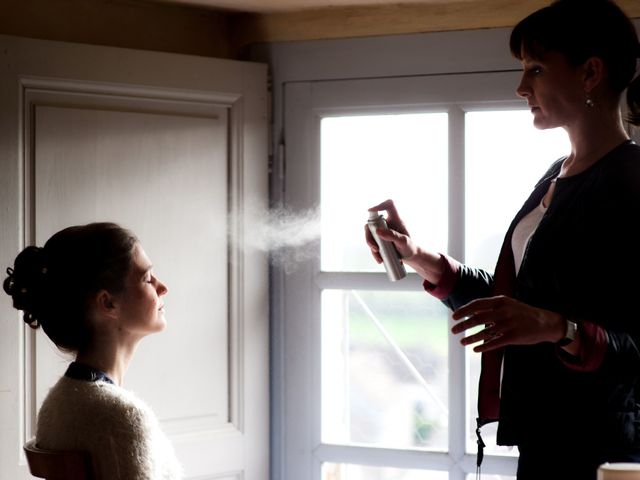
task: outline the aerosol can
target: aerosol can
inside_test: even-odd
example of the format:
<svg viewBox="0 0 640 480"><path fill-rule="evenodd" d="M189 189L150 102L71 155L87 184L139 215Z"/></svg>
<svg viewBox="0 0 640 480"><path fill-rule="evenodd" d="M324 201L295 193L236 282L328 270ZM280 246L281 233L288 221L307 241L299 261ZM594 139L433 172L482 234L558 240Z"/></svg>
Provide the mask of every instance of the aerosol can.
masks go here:
<svg viewBox="0 0 640 480"><path fill-rule="evenodd" d="M369 211L368 227L372 235L379 247L379 251L383 261L389 280L394 281L404 278L407 274L404 265L400 260L400 256L392 242L383 240L378 235L376 229L388 229L387 223L383 216L376 211Z"/></svg>

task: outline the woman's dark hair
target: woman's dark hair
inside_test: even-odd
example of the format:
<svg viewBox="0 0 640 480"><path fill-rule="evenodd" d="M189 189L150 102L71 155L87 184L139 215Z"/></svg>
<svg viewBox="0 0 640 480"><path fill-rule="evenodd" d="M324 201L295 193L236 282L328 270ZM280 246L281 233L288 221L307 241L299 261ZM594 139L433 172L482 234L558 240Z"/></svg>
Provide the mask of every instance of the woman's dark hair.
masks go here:
<svg viewBox="0 0 640 480"><path fill-rule="evenodd" d="M591 57L599 57L607 68L609 88L618 95L627 88L627 101L629 108L629 121L635 125L640 125L640 78L633 79L636 72L637 60L640 55L640 46L634 25L621 9L611 0L557 0L551 4L533 13L518 23L511 33L510 42L511 54L521 61L523 53L533 58L542 59L547 52L559 52L573 65L581 65Z"/></svg>
<svg viewBox="0 0 640 480"><path fill-rule="evenodd" d="M33 246L27 247L16 257L13 268L7 268L8 277L3 281L3 288L13 299L13 307L24 312L24 321L34 328L41 326L50 339L63 351L77 352L87 346L91 338L91 332L87 321L89 301L102 288L116 295L124 289L126 277L132 264L134 246L138 240L133 233L113 223L92 223L87 225L69 227L53 235L42 248Z"/></svg>

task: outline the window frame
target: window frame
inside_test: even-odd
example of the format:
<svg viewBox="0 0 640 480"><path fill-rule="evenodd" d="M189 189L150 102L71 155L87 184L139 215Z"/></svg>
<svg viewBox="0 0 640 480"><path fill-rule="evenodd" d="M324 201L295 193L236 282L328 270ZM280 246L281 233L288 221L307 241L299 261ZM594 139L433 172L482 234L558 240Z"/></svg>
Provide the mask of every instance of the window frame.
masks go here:
<svg viewBox="0 0 640 480"><path fill-rule="evenodd" d="M321 443L321 357L321 330L320 297L323 289L347 289L423 291L421 279L414 273L401 282L390 283L384 273L352 272L321 272L318 246L318 257L303 264L282 279L283 323L283 358L287 359L280 390L284 408L282 422L278 426L282 433L284 479L320 479L322 462L425 469L446 470L451 480L460 480L475 472L476 453L466 453L468 422L475 420L466 418L468 398L466 380L467 362L464 351L454 336L449 336L449 444L447 452L371 447L356 445L331 445ZM318 206L320 199L320 119L329 116L394 113L443 112L449 113L449 242L447 253L464 262L464 115L469 111L523 108L523 103L513 95L521 71L499 72L311 82L295 82L285 86L284 128L286 133L286 150L285 205L292 210L308 210ZM510 457L486 455L482 472L489 474L514 475L516 459Z"/></svg>
<svg viewBox="0 0 640 480"><path fill-rule="evenodd" d="M247 59L269 62L272 100L269 162L270 180L270 200L272 206L298 209L296 190L300 189L287 180L296 163L305 157L306 152L285 152L286 140L291 138L292 132L284 123L291 124L291 102L284 97L296 84L303 83L302 89L309 89L309 83L350 79L373 79L433 75L492 72L519 72L521 68L517 60L510 55L508 45L511 28L486 29L313 41L255 44L247 50ZM270 279L271 383L271 426L270 477L279 480L306 480L312 478L311 473L318 463L307 448L306 436L302 440L291 433L300 412L290 394L292 388L308 392L308 375L290 375L291 359L289 355L293 348L305 351L311 332L306 323L298 325L289 321L296 310L287 304L293 279L277 266L272 265ZM640 129L627 128L633 138L640 143ZM483 471L487 471L493 460L485 457ZM299 308L297 313L303 316L307 314L307 308ZM508 99L515 99L515 84ZM640 29L640 20L634 20L635 27ZM307 281L306 286L311 287L315 283Z"/></svg>

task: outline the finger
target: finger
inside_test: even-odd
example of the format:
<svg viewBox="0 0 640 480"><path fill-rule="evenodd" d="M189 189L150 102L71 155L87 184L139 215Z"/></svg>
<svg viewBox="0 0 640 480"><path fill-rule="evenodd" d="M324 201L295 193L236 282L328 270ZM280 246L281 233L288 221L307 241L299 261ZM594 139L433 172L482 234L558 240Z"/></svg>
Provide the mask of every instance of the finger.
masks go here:
<svg viewBox="0 0 640 480"><path fill-rule="evenodd" d="M368 225L365 225L365 238L368 245L371 251L373 257L378 264L382 263L382 258L379 252L379 247L377 243L371 234L370 229L369 231Z"/></svg>
<svg viewBox="0 0 640 480"><path fill-rule="evenodd" d="M450 328L453 334L457 334L465 332L465 331L476 327L482 325L475 316L471 316Z"/></svg>
<svg viewBox="0 0 640 480"><path fill-rule="evenodd" d="M388 199L383 202L375 206L368 209L368 211L378 211L382 210L386 211L390 214L395 215L397 215L397 211L394 203L392 199Z"/></svg>
<svg viewBox="0 0 640 480"><path fill-rule="evenodd" d="M387 230L385 229L378 229L376 233L380 239L393 245L400 258L410 258L415 252L410 239L411 238L404 234L392 229Z"/></svg>
<svg viewBox="0 0 640 480"><path fill-rule="evenodd" d="M369 211L378 211L383 210L387 212L386 220L390 227L406 235L410 235L404 222L401 218L398 212L394 202L390 199L389 199L374 207L370 207Z"/></svg>
<svg viewBox="0 0 640 480"><path fill-rule="evenodd" d="M486 328L475 334L462 338L459 342L464 346L465 346L480 342L482 341L487 342L491 341L501 336L501 334L496 332L494 328L490 327L491 328Z"/></svg>
<svg viewBox="0 0 640 480"><path fill-rule="evenodd" d="M459 308L452 313L452 320L458 320L462 318L472 316L482 311L494 310L500 306L503 302L504 297L500 296L495 297L487 297L474 300Z"/></svg>
<svg viewBox="0 0 640 480"><path fill-rule="evenodd" d="M395 243L394 241L399 240L401 240L402 236L403 235L396 231L392 229L377 228L376 232L377 234L382 240L391 241Z"/></svg>
<svg viewBox="0 0 640 480"><path fill-rule="evenodd" d="M365 227L365 238L366 242L369 247L373 252L377 252L379 251L379 247L373 236L370 231L369 226L365 224L364 229Z"/></svg>
<svg viewBox="0 0 640 480"><path fill-rule="evenodd" d="M451 333L456 334L461 333L471 328L476 327L480 325L494 325L496 322L495 314L491 311L484 312L479 312L467 317L458 323L457 323L451 327Z"/></svg>
<svg viewBox="0 0 640 480"><path fill-rule="evenodd" d="M509 344L509 341L504 334L495 337L492 339L488 340L481 344L473 347L473 351L477 353L483 353L495 350L504 347Z"/></svg>

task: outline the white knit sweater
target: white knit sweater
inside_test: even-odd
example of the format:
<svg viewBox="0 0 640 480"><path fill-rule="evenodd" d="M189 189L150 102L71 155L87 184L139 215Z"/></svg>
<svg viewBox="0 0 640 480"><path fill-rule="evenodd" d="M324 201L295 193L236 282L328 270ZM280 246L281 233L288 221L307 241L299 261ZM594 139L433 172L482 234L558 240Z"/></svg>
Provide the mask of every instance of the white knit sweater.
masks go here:
<svg viewBox="0 0 640 480"><path fill-rule="evenodd" d="M47 449L88 451L91 457L97 480L177 480L182 478L182 472L168 438L162 432L158 421L149 407L132 393L120 387L102 381L92 382L62 377L49 392L38 414L36 442L39 447Z"/></svg>

